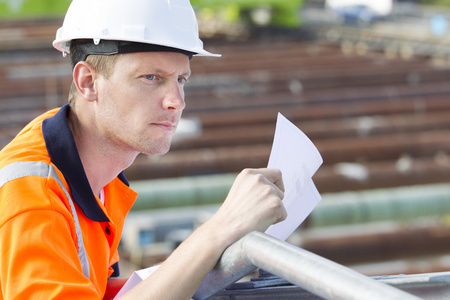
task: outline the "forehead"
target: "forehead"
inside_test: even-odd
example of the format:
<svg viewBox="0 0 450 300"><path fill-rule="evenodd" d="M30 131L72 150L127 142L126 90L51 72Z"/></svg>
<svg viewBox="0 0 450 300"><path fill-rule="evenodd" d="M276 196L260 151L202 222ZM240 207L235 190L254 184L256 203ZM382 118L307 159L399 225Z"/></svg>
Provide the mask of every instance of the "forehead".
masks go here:
<svg viewBox="0 0 450 300"><path fill-rule="evenodd" d="M115 69L127 70L131 72L146 72L158 70L158 71L166 73L186 74L190 74L190 61L188 56L184 54L175 52L137 52L135 53L119 54L116 64L117 68Z"/></svg>

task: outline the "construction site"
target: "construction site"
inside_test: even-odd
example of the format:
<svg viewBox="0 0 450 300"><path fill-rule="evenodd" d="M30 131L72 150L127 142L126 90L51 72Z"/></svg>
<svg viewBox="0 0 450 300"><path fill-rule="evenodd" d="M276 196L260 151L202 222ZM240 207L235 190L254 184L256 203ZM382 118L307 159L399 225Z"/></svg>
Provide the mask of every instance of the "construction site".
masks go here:
<svg viewBox="0 0 450 300"><path fill-rule="evenodd" d="M323 199L296 231L287 239L287 243L305 252L304 265L298 265L296 273L317 266L316 256L325 260L324 268L343 267L344 273L351 270L376 282L385 282L423 299L450 299L450 34L445 23L450 11L440 7L424 7L412 2L394 3L387 14L357 15L334 10L323 1L293 1L298 23L280 27L260 24L275 12L265 6L254 11L246 8L259 24L215 19L199 8L199 27L202 40L210 51L223 54L221 58L196 57L191 60L192 77L185 88L186 102L182 124L168 154L161 156L140 155L125 174L139 196L128 218L120 247L122 275L127 277L135 270L151 266L161 261L200 224L213 214L225 198L236 176L243 168L266 168L272 146L277 116L280 112L308 136L321 154L324 162L312 178ZM7 19L0 21L0 147L4 147L31 120L48 110L65 104L72 80L69 60L53 49L51 44L62 17ZM241 270L223 270L241 278L229 278L226 286L240 280L226 290L212 278L214 291L206 291L197 299L347 299L336 290L322 292L326 287L283 271L283 258L273 264L267 263L288 254L275 249L271 255L258 257ZM358 299L359 288L369 288L355 278L352 285L340 284ZM262 278L255 268L264 269L270 273L260 292L256 291ZM249 237L269 248L275 244L257 235ZM237 255L231 248L224 258L231 259ZM251 249L252 256L258 256L258 249ZM301 285L309 281L312 287Z"/></svg>

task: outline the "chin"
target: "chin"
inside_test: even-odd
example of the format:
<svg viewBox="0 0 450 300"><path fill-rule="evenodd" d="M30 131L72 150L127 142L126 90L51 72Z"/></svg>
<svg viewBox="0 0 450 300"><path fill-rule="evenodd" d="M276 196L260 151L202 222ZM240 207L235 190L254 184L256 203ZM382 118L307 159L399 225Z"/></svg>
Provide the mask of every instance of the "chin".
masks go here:
<svg viewBox="0 0 450 300"><path fill-rule="evenodd" d="M163 155L169 152L170 148L170 144L169 146L164 148L162 147L158 149L153 148L151 149L145 149L142 151L140 152L149 155Z"/></svg>
<svg viewBox="0 0 450 300"><path fill-rule="evenodd" d="M151 153L152 155L161 156L167 154L169 150L167 150L167 151L155 153Z"/></svg>

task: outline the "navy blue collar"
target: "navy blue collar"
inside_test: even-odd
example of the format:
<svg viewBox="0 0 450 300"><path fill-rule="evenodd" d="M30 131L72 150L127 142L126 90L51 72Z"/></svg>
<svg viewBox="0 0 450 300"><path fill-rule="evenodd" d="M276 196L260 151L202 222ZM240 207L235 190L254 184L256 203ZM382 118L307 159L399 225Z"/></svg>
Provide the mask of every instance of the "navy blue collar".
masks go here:
<svg viewBox="0 0 450 300"><path fill-rule="evenodd" d="M52 117L43 121L42 130L47 150L52 161L63 174L69 185L73 201L75 201L89 219L99 222L109 222L108 218L104 213L97 201L90 186L80 159L72 133L67 120L67 115L70 109L69 105L66 104ZM128 186L128 182L122 171L117 177Z"/></svg>

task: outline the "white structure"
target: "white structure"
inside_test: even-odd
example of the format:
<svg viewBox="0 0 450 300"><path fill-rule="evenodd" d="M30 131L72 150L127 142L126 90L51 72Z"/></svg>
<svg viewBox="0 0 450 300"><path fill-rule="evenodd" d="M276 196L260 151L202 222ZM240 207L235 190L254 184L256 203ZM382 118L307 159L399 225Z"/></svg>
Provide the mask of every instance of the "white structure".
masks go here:
<svg viewBox="0 0 450 300"><path fill-rule="evenodd" d="M376 15L381 16L385 16L389 15L392 11L393 5L393 0L326 0L326 6L333 10L338 10L348 8L346 7L362 6L366 7L372 11Z"/></svg>

